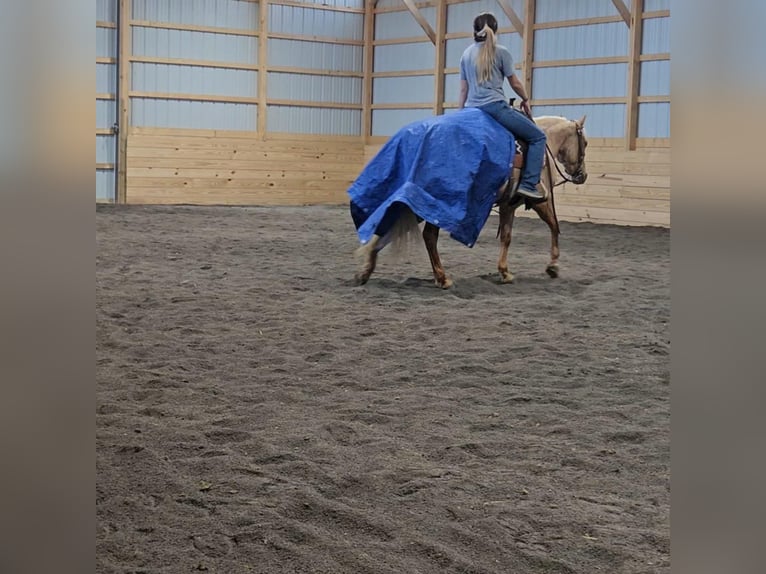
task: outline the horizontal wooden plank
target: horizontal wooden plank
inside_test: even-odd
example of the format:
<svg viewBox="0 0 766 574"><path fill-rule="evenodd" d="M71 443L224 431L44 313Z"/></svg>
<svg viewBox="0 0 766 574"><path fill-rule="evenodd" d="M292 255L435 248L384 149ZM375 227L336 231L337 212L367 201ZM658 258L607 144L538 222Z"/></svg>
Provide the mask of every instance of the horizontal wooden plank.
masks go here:
<svg viewBox="0 0 766 574"><path fill-rule="evenodd" d="M645 199L669 202L671 197L671 188L663 188L627 187L626 186L614 187L589 186L587 184L580 186L575 186L572 184L566 184L556 188L555 195L557 202L560 195L566 197L571 196L588 198L592 205L598 205L601 198ZM669 208L669 204L664 207Z"/></svg>
<svg viewBox="0 0 766 574"><path fill-rule="evenodd" d="M670 17L670 10L659 10L655 11L648 11L643 13L642 16L643 19L652 19Z"/></svg>
<svg viewBox="0 0 766 574"><path fill-rule="evenodd" d="M598 24L618 22L624 22L620 14L615 16L610 16L594 17L575 19L565 20L534 24L532 29L537 30L559 28L565 27L584 26ZM583 29L583 33L587 33L587 31Z"/></svg>
<svg viewBox="0 0 766 574"><path fill-rule="evenodd" d="M277 66L267 66L267 72L282 73L286 73L304 75L329 76L342 77L352 77L363 78L364 76L363 72L348 71L340 70L324 70L308 68Z"/></svg>
<svg viewBox="0 0 766 574"><path fill-rule="evenodd" d="M530 104L534 106L545 106L568 105L583 105L606 104L623 104L627 101L625 97L593 97L591 98L569 98L547 99L531 99Z"/></svg>
<svg viewBox="0 0 766 574"><path fill-rule="evenodd" d="M96 163L96 170L113 170L115 166L113 163Z"/></svg>
<svg viewBox="0 0 766 574"><path fill-rule="evenodd" d="M252 104L254 105L258 103L258 97L243 97L197 94L175 93L146 92L140 91L130 91L128 96L132 98L153 99L157 99L206 102L225 103Z"/></svg>
<svg viewBox="0 0 766 574"><path fill-rule="evenodd" d="M97 57L96 60L96 64L116 64L117 62L117 58L111 57Z"/></svg>
<svg viewBox="0 0 766 574"><path fill-rule="evenodd" d="M95 99L98 100L113 100L117 99L115 94L105 93L96 93Z"/></svg>
<svg viewBox="0 0 766 574"><path fill-rule="evenodd" d="M342 12L360 14L364 14L365 10L362 8L357 8L314 3L291 0L269 0L269 4L289 6L317 10L323 10L337 12Z"/></svg>
<svg viewBox="0 0 766 574"><path fill-rule="evenodd" d="M402 77L425 76L434 76L434 69L423 69L421 70L395 71L378 72L374 72L371 74L372 78L387 78Z"/></svg>
<svg viewBox="0 0 766 574"><path fill-rule="evenodd" d="M118 25L114 22L104 21L96 21L96 27L99 28L116 29Z"/></svg>
<svg viewBox="0 0 766 574"><path fill-rule="evenodd" d="M306 170L324 168L335 171L352 171L358 168L357 163L363 157L361 153L345 153L339 152L325 153L314 151L297 152L293 151L283 151L202 149L142 148L136 150L132 148L128 151L129 165L133 167L162 168L175 168L202 167L227 169L237 169L242 167L254 169L289 170ZM153 157L151 152L156 152Z"/></svg>
<svg viewBox="0 0 766 574"><path fill-rule="evenodd" d="M307 107L314 108L338 109L361 110L363 106L357 103L325 102L295 100L279 99L270 99L267 99L267 106Z"/></svg>
<svg viewBox="0 0 766 574"><path fill-rule="evenodd" d="M217 179L238 180L270 180L274 179L287 180L296 180L312 179L332 181L355 178L358 170L348 162L344 165L339 163L333 164L323 164L319 162L296 162L292 165L285 163L280 166L271 165L267 162L258 163L246 162L240 162L236 165L223 165L184 167L135 166L135 162L129 162L128 168L128 176L135 178L179 178L191 180Z"/></svg>
<svg viewBox="0 0 766 574"><path fill-rule="evenodd" d="M197 32L239 36L256 37L259 35L258 31L249 29L242 29L206 26L164 22L137 20L130 20L130 26L137 27L164 29Z"/></svg>
<svg viewBox="0 0 766 574"><path fill-rule="evenodd" d="M113 128L97 128L96 131L96 136L110 136L115 134L115 132Z"/></svg>
<svg viewBox="0 0 766 574"><path fill-rule="evenodd" d="M320 178L306 178L302 180L292 179L271 179L259 178L243 179L203 178L195 179L170 177L166 178L146 177L134 178L129 179L129 185L131 189L139 187L176 189L238 189L289 190L298 187L307 190L335 190L340 189L344 191L353 183L353 178L328 180Z"/></svg>
<svg viewBox="0 0 766 574"><path fill-rule="evenodd" d="M243 63L212 61L213 60L202 60L180 59L139 56L133 56L129 60L134 63L142 63L198 67L217 68L243 70L256 71L260 68L256 65Z"/></svg>
<svg viewBox="0 0 766 574"><path fill-rule="evenodd" d="M649 96L638 96L637 99L638 103L667 103L671 101L670 95L651 95Z"/></svg>
<svg viewBox="0 0 766 574"><path fill-rule="evenodd" d="M645 162L636 163L617 161L599 161L586 157L587 170L591 177L596 177L602 174L612 175L619 174L625 174L648 175L670 177L671 173L671 163Z"/></svg>
<svg viewBox="0 0 766 574"><path fill-rule="evenodd" d="M269 31L267 35L269 39L280 39L298 41L321 43L342 45L363 46L365 42L362 40L356 40L347 38L331 37L311 35L299 35L283 33L277 33Z"/></svg>
<svg viewBox="0 0 766 574"><path fill-rule="evenodd" d="M613 208L631 210L642 210L658 212L670 211L670 203L669 198L644 198L626 197L618 195L600 195L596 196L583 193L568 193L562 194L560 193L555 195L556 205L557 209L563 206L574 206L608 208Z"/></svg>
<svg viewBox="0 0 766 574"><path fill-rule="evenodd" d="M257 189L224 190L206 189L188 189L170 190L163 188L133 188L128 190L127 203L132 204L172 204L209 205L262 205L266 206L291 205L319 205L326 204L337 205L347 203L349 198L344 190L308 190L296 188L275 190Z"/></svg>
<svg viewBox="0 0 766 574"><path fill-rule="evenodd" d="M423 102L421 103L397 103L375 104L371 104L371 109L376 110L383 109L381 110L416 109L429 109L433 108L433 102Z"/></svg>
<svg viewBox="0 0 766 574"><path fill-rule="evenodd" d="M670 178L667 176L643 175L626 173L624 174L608 174L596 175L590 174L587 181L587 186L634 186L664 188L670 188Z"/></svg>
<svg viewBox="0 0 766 574"><path fill-rule="evenodd" d="M670 227L670 211L659 211L593 207L570 205L557 205L557 215L560 220L583 222L640 225Z"/></svg>
<svg viewBox="0 0 766 574"><path fill-rule="evenodd" d="M656 53L654 54L643 54L638 57L641 62L652 61L662 61L671 60L670 53Z"/></svg>
<svg viewBox="0 0 766 574"><path fill-rule="evenodd" d="M131 127L129 133L133 145L142 145L166 147L181 144L202 147L211 146L248 146L265 147L269 149L317 149L321 150L336 149L353 150L358 149L361 141L361 136L339 136L311 134L268 132L262 136L254 131L197 130L193 129L137 127Z"/></svg>
<svg viewBox="0 0 766 574"><path fill-rule="evenodd" d="M617 56L615 57L603 57L561 60L538 61L532 63L532 68L569 67L591 65L628 63L628 56Z"/></svg>
<svg viewBox="0 0 766 574"><path fill-rule="evenodd" d="M379 40L374 40L372 43L374 47L380 46L395 45L403 44L430 43L431 41L427 34L422 36L408 37L387 39Z"/></svg>

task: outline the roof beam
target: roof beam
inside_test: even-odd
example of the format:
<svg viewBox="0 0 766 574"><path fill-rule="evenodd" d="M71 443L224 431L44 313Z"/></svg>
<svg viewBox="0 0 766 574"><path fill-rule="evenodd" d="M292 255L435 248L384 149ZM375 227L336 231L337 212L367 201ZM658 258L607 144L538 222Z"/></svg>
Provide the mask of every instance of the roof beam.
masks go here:
<svg viewBox="0 0 766 574"><path fill-rule="evenodd" d="M523 39L524 36L524 27L523 23L511 5L509 0L497 0L498 4L499 4L503 11L509 19L516 31ZM620 1L622 0L615 0Z"/></svg>
<svg viewBox="0 0 766 574"><path fill-rule="evenodd" d="M426 19L415 4L413 0L402 0L410 12L419 24L434 45L436 45L436 34Z"/></svg>
<svg viewBox="0 0 766 574"><path fill-rule="evenodd" d="M612 2L622 17L628 27L632 26L631 25L631 13L629 9L625 4L623 0L612 0Z"/></svg>

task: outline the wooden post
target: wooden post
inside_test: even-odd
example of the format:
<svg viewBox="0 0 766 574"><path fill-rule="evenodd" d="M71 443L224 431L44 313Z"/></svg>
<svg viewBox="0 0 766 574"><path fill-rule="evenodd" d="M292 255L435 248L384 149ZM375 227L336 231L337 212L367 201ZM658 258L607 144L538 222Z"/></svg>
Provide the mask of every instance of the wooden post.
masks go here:
<svg viewBox="0 0 766 574"><path fill-rule="evenodd" d="M640 78L641 64L640 57L642 48L643 30L643 0L632 0L631 9L631 18L628 73L626 116L625 149L635 151L638 132L638 110L639 106L638 97L640 90Z"/></svg>
<svg viewBox="0 0 766 574"><path fill-rule="evenodd" d="M258 99L257 110L257 132L260 138L265 138L267 119L267 72L268 22L268 0L259 0L259 20L258 43L258 91L257 95Z"/></svg>
<svg viewBox="0 0 766 574"><path fill-rule="evenodd" d="M445 76L446 38L447 0L438 0L436 23L437 28L436 32L435 53L435 73L434 77L435 87L434 115L442 115L444 111L444 101L445 93L444 88Z"/></svg>
<svg viewBox="0 0 766 574"><path fill-rule="evenodd" d="M374 10L377 0L365 0L364 29L363 33L364 45L363 83L362 98L363 111L362 114L362 134L365 144L372 133L372 76L374 64L374 48L373 44L374 34L374 24L375 20Z"/></svg>
<svg viewBox="0 0 766 574"><path fill-rule="evenodd" d="M534 30L536 7L536 0L526 0L525 7L525 18L523 24L523 41L524 51L523 74L524 74L523 81L528 99L533 99L532 87L534 52Z"/></svg>
<svg viewBox="0 0 766 574"><path fill-rule="evenodd" d="M119 92L117 96L118 114L117 122L119 129L117 136L118 153L117 190L116 202L122 204L127 203L127 149L130 114L130 100L129 96L131 76L130 71L132 50L131 41L132 0L119 0L119 14L118 39L119 51L118 58Z"/></svg>

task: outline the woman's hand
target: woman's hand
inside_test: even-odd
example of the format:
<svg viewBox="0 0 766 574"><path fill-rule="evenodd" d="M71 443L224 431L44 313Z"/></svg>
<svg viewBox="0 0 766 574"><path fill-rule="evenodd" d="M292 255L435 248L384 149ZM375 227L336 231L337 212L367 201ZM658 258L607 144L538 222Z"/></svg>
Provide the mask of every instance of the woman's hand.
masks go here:
<svg viewBox="0 0 766 574"><path fill-rule="evenodd" d="M522 112L530 118L532 118L532 116L531 109L529 105L528 100L522 100L520 106Z"/></svg>

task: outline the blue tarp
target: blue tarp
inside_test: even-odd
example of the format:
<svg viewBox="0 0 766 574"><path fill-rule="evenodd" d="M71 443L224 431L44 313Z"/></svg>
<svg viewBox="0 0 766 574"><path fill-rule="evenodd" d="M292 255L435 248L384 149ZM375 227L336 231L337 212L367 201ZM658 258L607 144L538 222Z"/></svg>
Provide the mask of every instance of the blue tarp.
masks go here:
<svg viewBox="0 0 766 574"><path fill-rule="evenodd" d="M469 247L474 245L496 199L499 188L508 178L515 148L513 136L490 116L475 108L467 108L457 112L433 117L404 126L388 141L368 164L349 189L352 214L361 243L366 243L375 234L385 236L402 204L406 204L420 218L450 233L451 237Z"/></svg>

